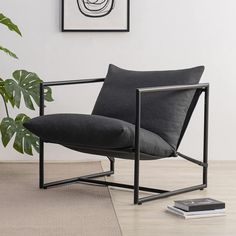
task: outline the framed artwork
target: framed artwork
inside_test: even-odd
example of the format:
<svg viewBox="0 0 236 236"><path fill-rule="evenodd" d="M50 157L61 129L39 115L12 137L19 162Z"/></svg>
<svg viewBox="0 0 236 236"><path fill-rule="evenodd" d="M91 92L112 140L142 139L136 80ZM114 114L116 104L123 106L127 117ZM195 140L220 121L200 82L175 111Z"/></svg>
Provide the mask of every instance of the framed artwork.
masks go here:
<svg viewBox="0 0 236 236"><path fill-rule="evenodd" d="M62 0L62 31L65 32L67 31L72 32L110 32L129 32L130 18L130 0Z"/></svg>

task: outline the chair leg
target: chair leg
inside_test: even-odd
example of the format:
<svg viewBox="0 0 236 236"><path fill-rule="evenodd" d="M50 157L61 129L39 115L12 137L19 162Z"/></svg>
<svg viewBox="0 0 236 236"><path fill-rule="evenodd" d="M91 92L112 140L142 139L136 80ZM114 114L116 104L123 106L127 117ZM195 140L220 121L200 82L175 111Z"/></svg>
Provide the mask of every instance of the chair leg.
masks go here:
<svg viewBox="0 0 236 236"><path fill-rule="evenodd" d="M139 202L139 188L140 190L139 183L139 176L140 160L140 154L139 139L138 140L138 141L135 152L134 169L134 204L143 204Z"/></svg>
<svg viewBox="0 0 236 236"><path fill-rule="evenodd" d="M44 188L44 143L40 138L39 151L39 187L40 189Z"/></svg>
<svg viewBox="0 0 236 236"><path fill-rule="evenodd" d="M139 153L137 153L135 158L134 165L134 204L139 204L139 161L140 163L139 157Z"/></svg>
<svg viewBox="0 0 236 236"><path fill-rule="evenodd" d="M206 185L207 188L207 184L208 180L207 182L208 178L207 180L208 172L208 158L207 143L206 146L204 144L204 148L203 161L205 165L203 168L203 184ZM204 137L204 139L207 139L207 137ZM204 142L208 142L206 141L204 140Z"/></svg>
<svg viewBox="0 0 236 236"><path fill-rule="evenodd" d="M203 149L203 161L205 164L205 166L203 168L203 183L207 188L207 184L208 166L208 132L209 114L209 88L208 86L205 90L204 108L204 132Z"/></svg>
<svg viewBox="0 0 236 236"><path fill-rule="evenodd" d="M134 204L141 204L139 201L139 173L140 155L140 135L141 117L141 94L137 89L136 91L136 113L135 132L135 150L134 169Z"/></svg>
<svg viewBox="0 0 236 236"><path fill-rule="evenodd" d="M108 177L112 175L113 173L114 175L115 163L115 158L110 157L106 157L109 159L110 163L110 172L112 173L107 175Z"/></svg>
<svg viewBox="0 0 236 236"><path fill-rule="evenodd" d="M208 173L208 159L207 155L208 157L206 150L205 152L205 148L204 147L204 151L203 160L204 158L203 163L206 165L204 166L203 167L203 184L205 187L199 190L202 190L207 187L208 177L207 179Z"/></svg>

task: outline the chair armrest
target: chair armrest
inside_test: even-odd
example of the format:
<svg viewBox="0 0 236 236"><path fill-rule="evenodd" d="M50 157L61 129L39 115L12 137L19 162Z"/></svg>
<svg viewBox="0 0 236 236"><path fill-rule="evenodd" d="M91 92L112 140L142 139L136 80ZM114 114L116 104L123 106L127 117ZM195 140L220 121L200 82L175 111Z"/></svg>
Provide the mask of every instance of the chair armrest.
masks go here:
<svg viewBox="0 0 236 236"><path fill-rule="evenodd" d="M188 90L201 89L204 93L205 91L204 112L204 144L205 156L207 156L208 133L208 127L209 107L209 83L199 83L201 84L187 85L183 85L163 86L153 87L137 88L136 91L136 103L135 134L135 151L136 155L135 158L139 160L140 146L140 138L141 118L141 97L143 93L149 93L167 91ZM192 159L193 163L195 160ZM189 160L191 159L190 157Z"/></svg>
<svg viewBox="0 0 236 236"><path fill-rule="evenodd" d="M105 78L99 78L95 79L89 79L75 80L61 81L43 82L40 83L40 94L39 92L40 100L40 105L39 114L40 116L44 115L44 87L53 86L69 85L78 84L85 84L91 83L104 82L105 80Z"/></svg>
<svg viewBox="0 0 236 236"><path fill-rule="evenodd" d="M209 83L199 83L201 84L187 85L181 85L165 86L151 87L141 88L137 88L137 92L140 93L148 93L153 92L170 91L185 90L202 89L204 90L205 89L209 87Z"/></svg>
<svg viewBox="0 0 236 236"><path fill-rule="evenodd" d="M88 79L76 80L60 81L44 82L42 82L42 86L58 86L65 85L80 84L89 83L104 82L105 78L98 78L96 79Z"/></svg>

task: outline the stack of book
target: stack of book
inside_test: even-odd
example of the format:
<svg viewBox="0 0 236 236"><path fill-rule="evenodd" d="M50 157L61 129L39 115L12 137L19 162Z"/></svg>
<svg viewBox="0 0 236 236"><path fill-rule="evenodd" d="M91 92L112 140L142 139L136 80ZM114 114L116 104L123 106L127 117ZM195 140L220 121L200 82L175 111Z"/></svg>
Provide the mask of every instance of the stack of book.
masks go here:
<svg viewBox="0 0 236 236"><path fill-rule="evenodd" d="M167 211L184 218L187 219L197 218L210 217L222 216L226 215L225 210L225 203L211 198L200 198L198 199L190 199L186 200L174 201L174 206L169 206L167 207Z"/></svg>

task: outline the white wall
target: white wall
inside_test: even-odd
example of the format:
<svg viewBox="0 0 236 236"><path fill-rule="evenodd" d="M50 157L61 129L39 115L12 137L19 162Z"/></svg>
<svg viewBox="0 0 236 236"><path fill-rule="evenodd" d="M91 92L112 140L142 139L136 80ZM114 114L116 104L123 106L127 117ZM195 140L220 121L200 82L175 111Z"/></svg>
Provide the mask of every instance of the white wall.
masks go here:
<svg viewBox="0 0 236 236"><path fill-rule="evenodd" d="M44 81L100 77L106 74L108 64L112 63L128 69L150 70L176 69L205 64L206 68L202 81L211 83L210 106L210 159L235 159L235 151L236 111L235 107L236 95L236 32L235 28L236 16L235 12L236 6L236 0L150 0L146 1L140 0L131 0L131 33L60 33L60 0L9 0L0 2L0 10L18 24L23 34L22 39L0 26L0 44L10 48L19 56L20 60L16 61L1 54L0 75L4 78L10 77L13 70L22 68L36 72ZM47 113L63 111L90 112L100 86L89 87L84 85L53 90L56 102L48 106ZM193 120L192 125L181 147L184 152L195 157L200 157L201 147L201 109L199 108ZM48 159L83 159L86 155L47 145ZM18 154L9 147L5 149L0 145L0 160L31 160L32 158ZM4 114L3 106L0 106L0 115ZM34 115L37 113L28 113Z"/></svg>

